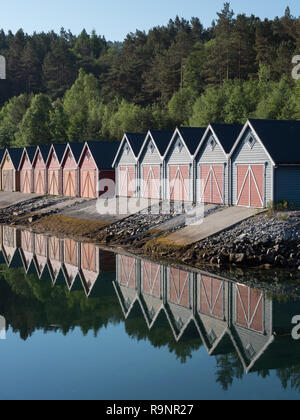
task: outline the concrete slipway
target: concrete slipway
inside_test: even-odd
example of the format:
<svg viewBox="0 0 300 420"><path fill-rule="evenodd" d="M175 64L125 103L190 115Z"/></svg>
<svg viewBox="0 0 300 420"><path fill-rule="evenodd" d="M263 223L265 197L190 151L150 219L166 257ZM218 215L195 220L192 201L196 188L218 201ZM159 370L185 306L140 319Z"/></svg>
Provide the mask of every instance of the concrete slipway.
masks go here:
<svg viewBox="0 0 300 420"><path fill-rule="evenodd" d="M228 207L213 213L204 218L202 222L197 221L196 223L189 225L178 231L169 235L167 239L177 245L185 246L186 245L190 245L208 238L232 227L247 219L252 217L257 214L266 211L261 209L238 207Z"/></svg>

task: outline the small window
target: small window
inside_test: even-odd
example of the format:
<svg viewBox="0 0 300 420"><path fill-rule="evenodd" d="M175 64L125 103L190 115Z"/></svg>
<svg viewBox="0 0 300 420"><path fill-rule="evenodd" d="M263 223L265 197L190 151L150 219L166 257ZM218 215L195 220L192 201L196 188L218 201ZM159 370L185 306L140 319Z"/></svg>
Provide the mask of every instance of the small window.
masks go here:
<svg viewBox="0 0 300 420"><path fill-rule="evenodd" d="M255 138L251 135L252 136L249 136L248 140L248 144L250 148L250 149L254 149L253 148L256 142Z"/></svg>
<svg viewBox="0 0 300 420"><path fill-rule="evenodd" d="M8 154L6 161L7 159L7 162L10 162L10 156Z"/></svg>
<svg viewBox="0 0 300 420"><path fill-rule="evenodd" d="M153 307L152 307L149 313L151 319L153 319L155 315L155 311Z"/></svg>
<svg viewBox="0 0 300 420"><path fill-rule="evenodd" d="M254 349L253 348L251 344L249 344L246 349L247 356L250 360L253 359L253 358L255 355L256 354Z"/></svg>
<svg viewBox="0 0 300 420"><path fill-rule="evenodd" d="M129 154L130 150L130 148L128 144L126 144L125 147L125 151L127 155Z"/></svg>
<svg viewBox="0 0 300 420"><path fill-rule="evenodd" d="M184 325L182 318L179 318L177 321L177 327L180 331L183 327Z"/></svg>
<svg viewBox="0 0 300 420"><path fill-rule="evenodd" d="M212 136L211 136L209 140L209 145L211 150L213 151L215 148L217 143L216 142L215 138Z"/></svg>
<svg viewBox="0 0 300 420"><path fill-rule="evenodd" d="M216 341L217 337L214 331L215 330L211 330L211 331L208 336L208 338L210 342L211 345Z"/></svg>
<svg viewBox="0 0 300 420"><path fill-rule="evenodd" d="M86 157L88 161L91 159L91 156L89 152L87 152Z"/></svg>
<svg viewBox="0 0 300 420"><path fill-rule="evenodd" d="M176 147L180 154L182 151L184 146L183 145L183 144L180 139L179 139L176 144Z"/></svg>
<svg viewBox="0 0 300 420"><path fill-rule="evenodd" d="M149 148L148 149L151 154L153 154L155 149L155 147L153 143L152 142L149 144Z"/></svg>

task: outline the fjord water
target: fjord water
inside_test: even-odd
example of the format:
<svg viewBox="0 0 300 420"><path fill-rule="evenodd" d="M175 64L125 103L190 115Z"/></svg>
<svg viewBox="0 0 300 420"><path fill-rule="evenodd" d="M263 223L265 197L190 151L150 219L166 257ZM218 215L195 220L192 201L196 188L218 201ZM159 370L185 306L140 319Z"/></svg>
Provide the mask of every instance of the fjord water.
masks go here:
<svg viewBox="0 0 300 420"><path fill-rule="evenodd" d="M228 399L298 399L300 395L300 342L292 339L292 317L300 313L300 301L278 300L263 292L208 273L195 273L124 255L110 253L93 245L31 233L6 226L0 228L1 239L0 314L6 321L6 340L0 341L1 366L0 399L131 399L138 400L157 399L161 400Z"/></svg>

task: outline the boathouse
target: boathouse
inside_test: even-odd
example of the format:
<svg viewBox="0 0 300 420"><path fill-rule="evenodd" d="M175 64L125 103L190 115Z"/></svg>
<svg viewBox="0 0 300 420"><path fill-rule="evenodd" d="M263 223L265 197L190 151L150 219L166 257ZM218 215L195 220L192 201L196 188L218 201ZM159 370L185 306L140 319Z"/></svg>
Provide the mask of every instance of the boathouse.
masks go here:
<svg viewBox="0 0 300 420"><path fill-rule="evenodd" d="M42 195L47 194L48 190L47 181L47 165L46 165L50 150L50 146L44 145L46 146L37 146L32 165L33 169L33 192L37 194L41 194Z"/></svg>
<svg viewBox="0 0 300 420"><path fill-rule="evenodd" d="M69 143L66 147L62 162L63 186L63 195L69 197L78 197L80 188L79 185L79 168L78 163L85 143Z"/></svg>
<svg viewBox="0 0 300 420"><path fill-rule="evenodd" d="M141 149L138 157L139 169L139 179L142 181L139 189L141 198L161 199L163 198L164 174L164 156L167 148L172 138L174 132L168 131L160 131L150 130L147 135Z"/></svg>
<svg viewBox="0 0 300 420"><path fill-rule="evenodd" d="M195 179L193 167L194 155L207 128L177 128L172 138L164 156L165 174L166 184L164 198L176 201L194 201L194 185Z"/></svg>
<svg viewBox="0 0 300 420"><path fill-rule="evenodd" d="M56 145L52 145L46 162L47 176L47 184L48 194L53 195L62 195L62 169L61 162L67 145L61 144Z"/></svg>
<svg viewBox="0 0 300 420"><path fill-rule="evenodd" d="M138 157L145 138L145 134L130 133L126 133L123 138L117 152L113 163L113 167L116 171L116 195L122 197L138 197L138 187L137 180L139 176L138 165Z"/></svg>
<svg viewBox="0 0 300 420"><path fill-rule="evenodd" d="M20 174L18 169L19 167L21 158L24 150L19 148L15 149L10 149L6 149L2 159L0 170L1 170L1 190L8 192L15 192L20 190Z"/></svg>
<svg viewBox="0 0 300 420"><path fill-rule="evenodd" d="M300 195L299 191L300 179L300 121L282 121L260 120L249 119L240 134L231 152L231 173L232 205L263 208L272 202L277 203L284 200L295 204L296 207L300 207Z"/></svg>
<svg viewBox="0 0 300 420"><path fill-rule="evenodd" d="M199 145L195 154L196 179L195 188L196 202L225 205L230 204L229 182L230 176L230 164L229 155L235 142L243 127L242 125L220 124L210 124L207 129Z"/></svg>
<svg viewBox="0 0 300 420"><path fill-rule="evenodd" d="M20 174L20 192L27 194L33 193L33 159L36 151L36 147L24 147L23 151L18 170L19 170Z"/></svg>
<svg viewBox="0 0 300 420"><path fill-rule="evenodd" d="M103 194L105 187L101 192L99 182L102 180L110 180L115 184L115 171L112 167L112 164L120 145L120 142L104 141L97 141L93 142L86 142L84 146L79 160L80 182L80 197L93 199L97 198ZM115 195L115 191L108 191L114 197Z"/></svg>

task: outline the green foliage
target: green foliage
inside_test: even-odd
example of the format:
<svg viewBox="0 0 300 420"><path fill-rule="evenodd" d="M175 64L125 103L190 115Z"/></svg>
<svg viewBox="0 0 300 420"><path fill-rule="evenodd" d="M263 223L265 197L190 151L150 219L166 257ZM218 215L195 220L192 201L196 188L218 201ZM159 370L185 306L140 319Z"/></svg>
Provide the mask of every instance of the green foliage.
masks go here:
<svg viewBox="0 0 300 420"><path fill-rule="evenodd" d="M24 116L19 126L19 129L15 136L15 140L13 142L13 146L20 147L39 145L50 144L51 140L50 125L50 117L51 103L50 98L46 95L42 94L38 94L32 99L31 103Z"/></svg>

